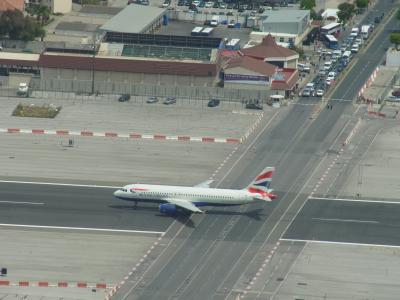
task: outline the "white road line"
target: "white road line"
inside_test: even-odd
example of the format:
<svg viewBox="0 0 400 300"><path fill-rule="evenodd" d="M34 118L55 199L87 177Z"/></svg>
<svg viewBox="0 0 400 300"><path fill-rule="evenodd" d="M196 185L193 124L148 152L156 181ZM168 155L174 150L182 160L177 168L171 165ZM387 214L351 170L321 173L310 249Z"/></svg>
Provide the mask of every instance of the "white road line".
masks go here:
<svg viewBox="0 0 400 300"><path fill-rule="evenodd" d="M350 219L344 219L326 218L311 218L314 220L326 221L341 222L359 223L368 223L379 224L379 222L377 221L362 220Z"/></svg>
<svg viewBox="0 0 400 300"><path fill-rule="evenodd" d="M376 200L357 199L335 198L332 198L316 197L309 197L309 199L323 200L334 201L341 201L356 202L375 203L379 203L396 204L400 204L400 201L394 201Z"/></svg>
<svg viewBox="0 0 400 300"><path fill-rule="evenodd" d="M163 232L151 231L129 230L116 229L96 228L72 227L51 226L37 225L13 224L0 224L0 227L13 227L32 228L53 229L77 230L84 231L93 231L114 232L131 233L152 234L161 235L165 233Z"/></svg>
<svg viewBox="0 0 400 300"><path fill-rule="evenodd" d="M121 187L119 186L109 186L95 185L75 184L63 183L43 182L38 182L22 181L2 180L0 180L0 183L11 183L24 184L41 185L45 185L64 186L85 187L96 188L109 188L116 189Z"/></svg>
<svg viewBox="0 0 400 300"><path fill-rule="evenodd" d="M46 203L30 202L26 202L10 201L0 201L0 203L15 204L30 205L43 205Z"/></svg>
<svg viewBox="0 0 400 300"><path fill-rule="evenodd" d="M378 247L396 248L400 248L400 244L399 246L395 245L374 244L360 243L344 242L324 241L319 240L293 239L288 239L282 238L279 240L283 241L302 242L314 243L329 244L345 245L354 246L365 246L369 247L373 246Z"/></svg>

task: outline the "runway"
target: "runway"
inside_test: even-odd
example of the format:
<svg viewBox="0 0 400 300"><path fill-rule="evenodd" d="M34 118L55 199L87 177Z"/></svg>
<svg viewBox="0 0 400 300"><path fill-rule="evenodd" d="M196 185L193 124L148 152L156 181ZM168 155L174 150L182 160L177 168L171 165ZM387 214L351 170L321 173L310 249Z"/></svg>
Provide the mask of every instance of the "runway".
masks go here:
<svg viewBox="0 0 400 300"><path fill-rule="evenodd" d="M394 202L367 200L358 200L354 201L351 199L346 200L324 199L313 198L308 200L287 231L283 236L283 240L310 241L362 244L393 246L400 246L400 238L398 232L400 225L400 202Z"/></svg>
<svg viewBox="0 0 400 300"><path fill-rule="evenodd" d="M114 188L90 187L67 185L46 185L11 183L0 182L0 219L2 224L36 225L38 226L83 228L118 230L165 232L174 219L159 214L158 207L154 205L141 205L137 210L129 203L118 200L112 194Z"/></svg>

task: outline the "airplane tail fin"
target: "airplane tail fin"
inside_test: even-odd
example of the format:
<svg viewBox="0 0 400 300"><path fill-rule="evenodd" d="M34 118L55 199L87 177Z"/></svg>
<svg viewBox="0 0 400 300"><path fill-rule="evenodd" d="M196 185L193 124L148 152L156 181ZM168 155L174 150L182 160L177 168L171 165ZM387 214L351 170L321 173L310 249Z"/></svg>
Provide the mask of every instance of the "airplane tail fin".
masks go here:
<svg viewBox="0 0 400 300"><path fill-rule="evenodd" d="M249 185L246 189L248 192L253 193L255 194L255 198L262 200L269 201L271 201L271 199L276 199L277 197L276 195L272 193L274 191L270 187L273 175L275 171L275 167L266 167Z"/></svg>

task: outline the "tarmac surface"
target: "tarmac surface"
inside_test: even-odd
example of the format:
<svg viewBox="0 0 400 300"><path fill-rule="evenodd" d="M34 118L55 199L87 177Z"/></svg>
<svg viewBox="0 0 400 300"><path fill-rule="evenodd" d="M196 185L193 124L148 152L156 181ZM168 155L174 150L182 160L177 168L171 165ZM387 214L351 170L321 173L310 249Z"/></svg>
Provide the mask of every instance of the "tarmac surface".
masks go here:
<svg viewBox="0 0 400 300"><path fill-rule="evenodd" d="M318 241L344 243L362 244L396 246L400 246L400 239L397 228L400 226L400 221L398 217L400 213L400 202L396 202L378 201L374 199L367 200L359 199L343 199L311 198L297 215L284 235L282 240L289 240Z"/></svg>

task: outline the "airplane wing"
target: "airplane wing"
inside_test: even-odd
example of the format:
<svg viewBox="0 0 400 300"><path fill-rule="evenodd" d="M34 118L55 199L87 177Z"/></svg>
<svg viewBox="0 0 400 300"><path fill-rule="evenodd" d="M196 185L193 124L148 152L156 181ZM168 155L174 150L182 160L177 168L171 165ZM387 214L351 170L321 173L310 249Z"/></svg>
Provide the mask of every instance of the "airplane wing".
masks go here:
<svg viewBox="0 0 400 300"><path fill-rule="evenodd" d="M170 203L185 209L192 212L198 213L202 213L204 212L195 206L195 205L188 201L180 199L176 199L169 198L165 199L163 199Z"/></svg>
<svg viewBox="0 0 400 300"><path fill-rule="evenodd" d="M208 180L206 181L205 181L194 186L194 187L205 188L209 188L211 183L214 181L212 180Z"/></svg>

